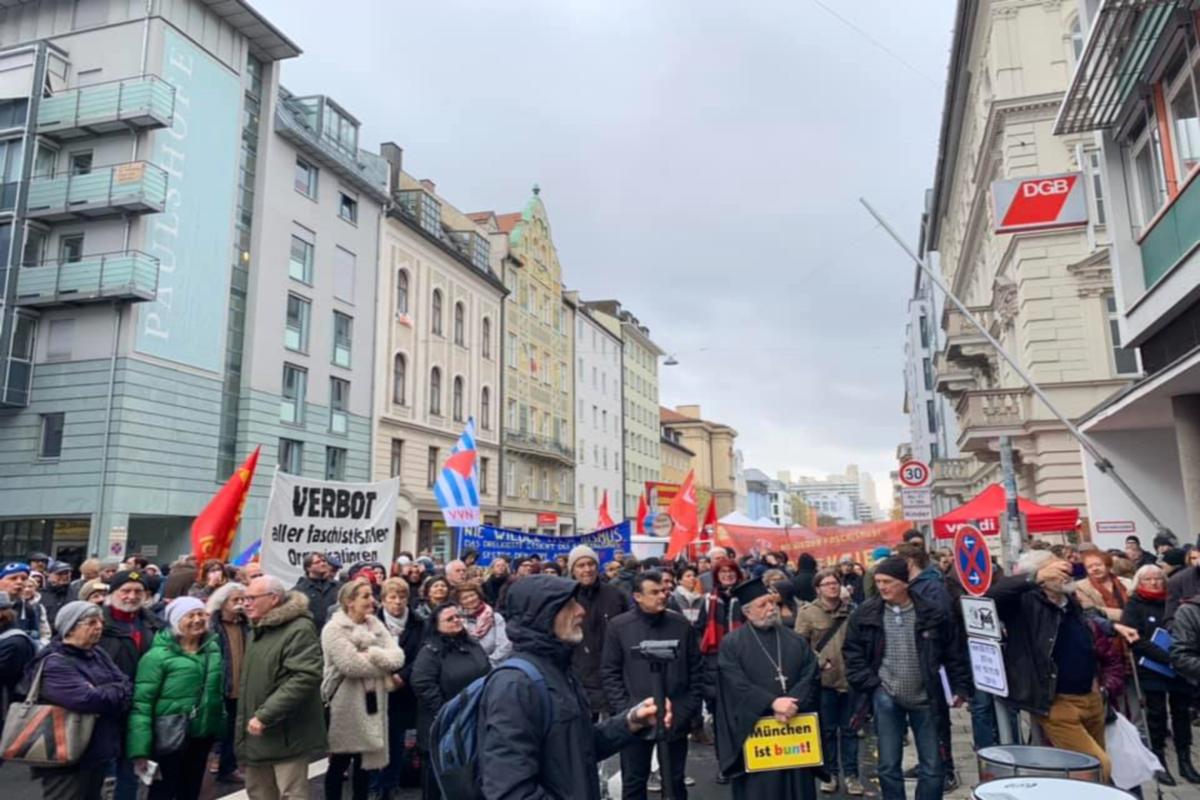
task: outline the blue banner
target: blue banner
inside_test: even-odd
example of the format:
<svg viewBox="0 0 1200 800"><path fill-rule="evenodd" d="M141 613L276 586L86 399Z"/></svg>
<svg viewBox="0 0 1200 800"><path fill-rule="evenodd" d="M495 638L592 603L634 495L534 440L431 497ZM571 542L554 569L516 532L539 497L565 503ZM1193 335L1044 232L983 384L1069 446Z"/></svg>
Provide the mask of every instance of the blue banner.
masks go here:
<svg viewBox="0 0 1200 800"><path fill-rule="evenodd" d="M548 536L486 526L473 531L469 529L458 529L457 552L460 556L466 549L475 549L479 555L477 563L482 566L488 566L495 557L502 556L512 559L520 556L538 555L544 560L553 560L556 556L569 554L570 550L581 543L595 550L602 564L613 559L615 550L620 549L627 554L631 552L631 523L627 521L611 527L576 536Z"/></svg>

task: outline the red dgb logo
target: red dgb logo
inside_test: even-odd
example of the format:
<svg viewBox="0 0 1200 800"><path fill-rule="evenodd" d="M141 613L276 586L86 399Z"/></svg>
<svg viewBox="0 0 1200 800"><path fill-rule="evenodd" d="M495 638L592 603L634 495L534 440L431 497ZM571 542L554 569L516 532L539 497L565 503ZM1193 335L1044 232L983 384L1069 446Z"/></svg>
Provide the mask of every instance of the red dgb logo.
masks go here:
<svg viewBox="0 0 1200 800"><path fill-rule="evenodd" d="M1084 186L1078 173L1061 175L1045 176L1034 178L997 181L992 185L999 231L1015 231L1023 229L1065 227L1082 224L1087 221L1086 202L1084 196Z"/></svg>

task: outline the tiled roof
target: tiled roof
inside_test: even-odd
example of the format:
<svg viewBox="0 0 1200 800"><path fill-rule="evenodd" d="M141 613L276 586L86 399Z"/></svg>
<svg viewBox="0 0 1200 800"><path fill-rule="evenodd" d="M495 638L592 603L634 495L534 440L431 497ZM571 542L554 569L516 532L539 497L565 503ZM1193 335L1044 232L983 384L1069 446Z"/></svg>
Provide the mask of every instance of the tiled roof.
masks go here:
<svg viewBox="0 0 1200 800"><path fill-rule="evenodd" d="M522 214L519 212L512 212L514 213L500 214L496 215L497 223L501 231L507 233L511 232L522 219Z"/></svg>
<svg viewBox="0 0 1200 800"><path fill-rule="evenodd" d="M696 422L700 421L687 416L665 407L660 407L660 421L663 423L673 423Z"/></svg>

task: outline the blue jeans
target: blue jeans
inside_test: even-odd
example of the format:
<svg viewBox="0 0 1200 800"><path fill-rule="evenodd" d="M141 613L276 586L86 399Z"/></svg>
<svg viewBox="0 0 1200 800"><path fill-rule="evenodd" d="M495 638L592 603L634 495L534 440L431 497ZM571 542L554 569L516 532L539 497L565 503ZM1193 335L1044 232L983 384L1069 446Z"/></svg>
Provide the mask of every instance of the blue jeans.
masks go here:
<svg viewBox="0 0 1200 800"><path fill-rule="evenodd" d="M943 765L939 754L936 713L931 704L915 709L904 709L882 688L875 689L873 701L878 738L879 754L878 772L883 800L906 800L902 766L903 744L906 729L911 726L918 756L918 780L915 796L916 800L941 800L944 789Z"/></svg>
<svg viewBox="0 0 1200 800"><path fill-rule="evenodd" d="M841 692L831 688L822 687L820 701L820 717L823 753L825 758L825 765L830 775L837 777L839 770L839 739L842 771L846 778L858 777L858 741L857 732L851 729L850 721L854 711L854 694L850 692Z"/></svg>
<svg viewBox="0 0 1200 800"><path fill-rule="evenodd" d="M997 720L994 704L994 695L980 690L976 690L969 704L971 718L973 738L973 744L976 751L983 748L995 746L999 743Z"/></svg>

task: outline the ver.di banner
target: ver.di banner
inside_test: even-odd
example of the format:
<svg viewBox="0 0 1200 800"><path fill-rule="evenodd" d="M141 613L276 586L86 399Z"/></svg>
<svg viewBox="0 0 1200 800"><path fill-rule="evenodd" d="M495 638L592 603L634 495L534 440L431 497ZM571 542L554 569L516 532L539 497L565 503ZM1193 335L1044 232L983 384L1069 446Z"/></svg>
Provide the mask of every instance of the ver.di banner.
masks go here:
<svg viewBox="0 0 1200 800"><path fill-rule="evenodd" d="M495 557L502 556L512 559L521 556L538 555L544 560L553 560L556 556L569 554L570 550L581 543L595 550L602 564L613 559L615 550L620 549L627 553L631 552L631 524L626 521L614 526L575 536L548 536L486 526L480 527L476 533L469 529L459 529L457 541L457 551L460 555L467 549L475 549L479 555L477 563L482 566L488 566Z"/></svg>
<svg viewBox="0 0 1200 800"><path fill-rule="evenodd" d="M275 472L262 538L261 562L264 572L289 584L299 579L303 573L302 562L305 555L315 552L334 557L346 567L359 562L377 562L388 565L393 557L395 542L395 515L399 484L398 477L374 483L332 482L302 478L281 472Z"/></svg>
<svg viewBox="0 0 1200 800"><path fill-rule="evenodd" d="M907 521L891 521L851 526L821 527L814 530L801 526L786 528L730 525L719 525L716 544L733 548L740 555L752 552L781 551L787 554L792 562L802 553L810 553L819 563L832 565L847 556L860 563L867 564L872 550L880 546L893 546L901 542L904 532L912 527Z"/></svg>

